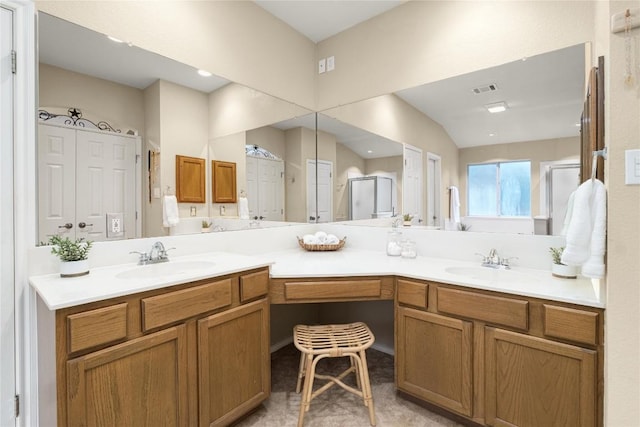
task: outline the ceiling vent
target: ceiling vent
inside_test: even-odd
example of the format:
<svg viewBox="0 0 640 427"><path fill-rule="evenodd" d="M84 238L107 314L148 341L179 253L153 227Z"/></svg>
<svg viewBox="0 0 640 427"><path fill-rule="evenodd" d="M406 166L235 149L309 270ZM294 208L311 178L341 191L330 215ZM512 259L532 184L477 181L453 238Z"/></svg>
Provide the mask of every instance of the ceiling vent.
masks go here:
<svg viewBox="0 0 640 427"><path fill-rule="evenodd" d="M483 93L496 91L498 88L496 84L488 84L486 85L474 88L472 90L475 94L479 94Z"/></svg>

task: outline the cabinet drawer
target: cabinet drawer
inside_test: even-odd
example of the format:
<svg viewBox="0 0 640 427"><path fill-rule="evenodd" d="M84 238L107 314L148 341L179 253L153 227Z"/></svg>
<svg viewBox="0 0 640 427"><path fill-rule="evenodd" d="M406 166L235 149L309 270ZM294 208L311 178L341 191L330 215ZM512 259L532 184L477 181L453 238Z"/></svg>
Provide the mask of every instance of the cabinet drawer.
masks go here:
<svg viewBox="0 0 640 427"><path fill-rule="evenodd" d="M494 296L477 293L444 288L438 288L437 295L437 306L439 312L457 315L524 330L528 330L528 301Z"/></svg>
<svg viewBox="0 0 640 427"><path fill-rule="evenodd" d="M267 270L263 270L258 272L247 274L240 277L240 301L245 302L267 294L269 290L269 274Z"/></svg>
<svg viewBox="0 0 640 427"><path fill-rule="evenodd" d="M381 280L354 280L332 281L296 282L285 282L285 298L288 300L297 300L308 299L312 300L321 299L348 298L368 297L372 298L381 296Z"/></svg>
<svg viewBox="0 0 640 427"><path fill-rule="evenodd" d="M423 283L416 282L399 279L397 281L397 298L399 303L412 306L426 309L428 306L428 285Z"/></svg>
<svg viewBox="0 0 640 427"><path fill-rule="evenodd" d="M106 307L74 314L67 316L68 344L68 351L71 353L125 339L127 335L127 302Z"/></svg>
<svg viewBox="0 0 640 427"><path fill-rule="evenodd" d="M146 331L169 324L219 308L231 305L232 301L232 286L231 279L226 279L190 288L142 299L141 303L143 330Z"/></svg>
<svg viewBox="0 0 640 427"><path fill-rule="evenodd" d="M544 333L546 336L564 339L592 345L596 345L598 341L598 336L597 332L598 326L598 313L544 304Z"/></svg>

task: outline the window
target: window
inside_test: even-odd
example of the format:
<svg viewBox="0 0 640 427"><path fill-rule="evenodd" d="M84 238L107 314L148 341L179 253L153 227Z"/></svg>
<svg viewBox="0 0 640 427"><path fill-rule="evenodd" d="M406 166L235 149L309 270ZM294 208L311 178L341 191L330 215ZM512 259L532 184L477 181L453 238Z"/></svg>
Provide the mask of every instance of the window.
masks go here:
<svg viewBox="0 0 640 427"><path fill-rule="evenodd" d="M531 166L530 161L513 161L515 162L472 164L468 165L467 181L468 185L468 216L502 216L531 217Z"/></svg>

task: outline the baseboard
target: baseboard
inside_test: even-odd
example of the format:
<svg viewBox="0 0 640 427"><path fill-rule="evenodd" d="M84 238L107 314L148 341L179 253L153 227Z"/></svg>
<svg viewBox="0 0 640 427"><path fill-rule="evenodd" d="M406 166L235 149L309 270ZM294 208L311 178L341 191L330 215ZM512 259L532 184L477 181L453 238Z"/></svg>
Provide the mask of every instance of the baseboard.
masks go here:
<svg viewBox="0 0 640 427"><path fill-rule="evenodd" d="M293 338L294 337L290 336L276 343L271 344L270 348L270 352L273 353L286 346L292 343L293 343Z"/></svg>
<svg viewBox="0 0 640 427"><path fill-rule="evenodd" d="M393 356L395 356L395 353L394 348L381 343L375 342L374 343L371 348L372 348L383 353Z"/></svg>

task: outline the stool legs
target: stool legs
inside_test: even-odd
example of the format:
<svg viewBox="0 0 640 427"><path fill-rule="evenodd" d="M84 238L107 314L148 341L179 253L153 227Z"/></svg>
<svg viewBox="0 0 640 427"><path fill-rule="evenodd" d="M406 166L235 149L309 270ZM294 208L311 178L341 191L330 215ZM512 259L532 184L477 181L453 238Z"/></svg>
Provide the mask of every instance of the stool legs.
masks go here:
<svg viewBox="0 0 640 427"><path fill-rule="evenodd" d="M301 353L301 357L297 383L296 392L300 393L300 387L303 382L298 423L298 427L303 427L304 414L309 410L311 400L335 383L330 382L313 393L313 381L316 376L315 371L316 364L323 356L315 358L313 354ZM360 390L363 402L369 413L370 423L374 427L376 424L375 414L366 358L365 351L363 350L357 354L350 355L351 368L356 376L357 390L343 384L339 384L351 390L350 391L356 393ZM333 380L341 383L339 380L352 370L347 370ZM317 378L327 379L331 379L329 376L321 375Z"/></svg>

